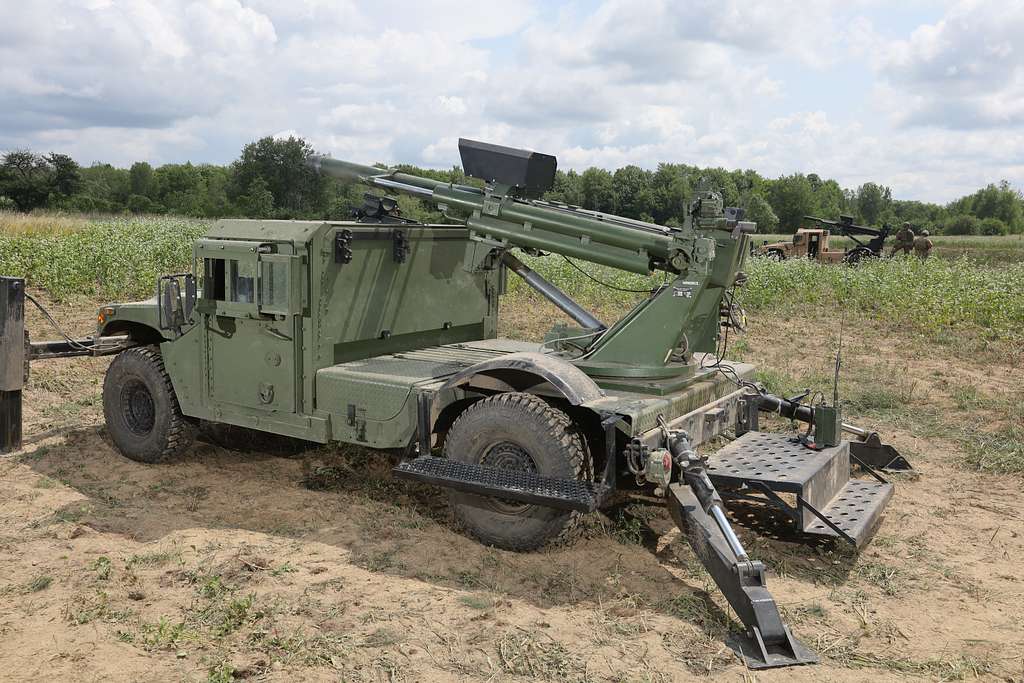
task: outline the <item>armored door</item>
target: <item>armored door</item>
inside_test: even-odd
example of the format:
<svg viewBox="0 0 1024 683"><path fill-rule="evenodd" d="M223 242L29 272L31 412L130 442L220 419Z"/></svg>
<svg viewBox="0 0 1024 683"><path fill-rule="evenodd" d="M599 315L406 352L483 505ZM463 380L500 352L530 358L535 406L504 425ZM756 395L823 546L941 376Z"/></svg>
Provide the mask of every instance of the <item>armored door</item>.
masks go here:
<svg viewBox="0 0 1024 683"><path fill-rule="evenodd" d="M201 268L203 280L201 297L197 305L203 327L205 354L206 402L213 411L241 408L245 412L293 414L301 409L298 358L301 347L301 323L300 257L291 254L291 245L203 239L196 246L197 268Z"/></svg>

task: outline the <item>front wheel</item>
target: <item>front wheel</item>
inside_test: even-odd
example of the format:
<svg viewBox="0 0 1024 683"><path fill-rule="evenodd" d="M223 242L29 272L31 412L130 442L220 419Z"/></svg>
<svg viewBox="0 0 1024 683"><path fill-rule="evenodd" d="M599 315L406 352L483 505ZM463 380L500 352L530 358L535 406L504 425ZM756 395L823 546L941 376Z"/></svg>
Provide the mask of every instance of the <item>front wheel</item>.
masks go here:
<svg viewBox="0 0 1024 683"><path fill-rule="evenodd" d="M159 350L156 346L141 346L126 350L117 355L107 370L103 390L104 413L108 432L118 449L129 459L150 464L159 463L181 454L192 442L192 427L182 414Z"/></svg>
<svg viewBox="0 0 1024 683"><path fill-rule="evenodd" d="M461 414L449 431L444 450L446 457L457 461L519 471L533 472L543 476L573 479L585 478L592 469L583 438L568 416L535 395L512 392L497 395L478 401ZM457 520L469 533L485 544L509 550L528 551L568 537L577 525L580 513L453 491L450 495L450 503Z"/></svg>

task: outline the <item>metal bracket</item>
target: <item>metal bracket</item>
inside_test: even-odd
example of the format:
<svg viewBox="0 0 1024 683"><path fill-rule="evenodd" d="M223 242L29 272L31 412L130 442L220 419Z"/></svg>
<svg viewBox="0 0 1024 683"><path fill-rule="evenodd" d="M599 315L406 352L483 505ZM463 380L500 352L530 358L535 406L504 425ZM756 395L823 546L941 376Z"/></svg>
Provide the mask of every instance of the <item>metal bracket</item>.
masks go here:
<svg viewBox="0 0 1024 683"><path fill-rule="evenodd" d="M353 257L352 246L353 235L351 231L347 229L343 229L335 233L334 248L334 262L338 264L343 265L350 263Z"/></svg>
<svg viewBox="0 0 1024 683"><path fill-rule="evenodd" d="M748 432L759 430L760 396L743 396L737 401L736 418L736 436L739 437Z"/></svg>
<svg viewBox="0 0 1024 683"><path fill-rule="evenodd" d="M392 233L393 239L393 256L394 262L400 264L406 262L408 256L410 243L407 235L405 231L395 228Z"/></svg>

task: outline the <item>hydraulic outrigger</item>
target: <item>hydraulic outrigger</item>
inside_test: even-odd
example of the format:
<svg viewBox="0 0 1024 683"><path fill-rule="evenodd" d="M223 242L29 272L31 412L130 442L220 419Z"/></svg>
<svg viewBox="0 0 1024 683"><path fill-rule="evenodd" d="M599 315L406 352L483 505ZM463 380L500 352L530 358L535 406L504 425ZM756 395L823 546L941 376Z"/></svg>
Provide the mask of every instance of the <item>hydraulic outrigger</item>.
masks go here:
<svg viewBox="0 0 1024 683"><path fill-rule="evenodd" d="M223 221L195 244L195 272L161 277L152 301L103 306L95 337L28 344L24 335L24 282L0 278L0 452L20 447L20 399L27 359L117 353L104 386L105 416L113 440L127 457L153 463L183 452L188 425L205 419L321 442L340 441L380 448L402 448L415 455L395 468L395 476L450 488L456 515L474 536L503 548L530 549L560 535L576 517L609 505L622 493L653 492L660 497L746 629L734 645L751 668L813 663L817 657L792 636L766 586L764 565L749 556L730 524L728 506L738 501L760 505L788 520L797 534L863 544L872 536L893 489L880 472L909 465L870 431L842 422L837 406L773 396L753 381L753 366L719 359L721 331L737 325L738 311L731 293L746 280L740 270L754 226L713 191L698 192L681 227L661 226L536 199L554 182L555 158L462 139L460 149L466 174L484 181L483 188L433 180L398 171L315 157L311 162L324 173L421 198L439 208L454 223L424 226L399 217L394 201L371 197L354 222ZM643 274L660 270L666 279L614 324L600 320L513 255L514 247L536 256L552 253ZM510 270L571 318L579 328L555 327L543 346L496 338L497 302ZM801 438L758 431L762 411L809 424ZM731 433L736 438L710 456L697 455L697 447Z"/></svg>

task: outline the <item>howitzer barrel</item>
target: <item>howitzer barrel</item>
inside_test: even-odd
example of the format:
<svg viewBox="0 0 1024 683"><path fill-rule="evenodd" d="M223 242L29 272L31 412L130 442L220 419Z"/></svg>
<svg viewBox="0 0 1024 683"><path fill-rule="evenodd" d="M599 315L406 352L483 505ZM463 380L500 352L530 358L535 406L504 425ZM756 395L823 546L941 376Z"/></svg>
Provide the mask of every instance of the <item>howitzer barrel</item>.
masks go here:
<svg viewBox="0 0 1024 683"><path fill-rule="evenodd" d="M448 211L454 210L465 215L465 225L476 232L513 245L550 251L639 273L649 273L653 262L661 264L669 263L677 246L672 229L615 216L605 215L546 202L507 196L493 196L475 187L437 181L394 170L384 169L315 156L310 163L323 172L335 177L425 198Z"/></svg>

